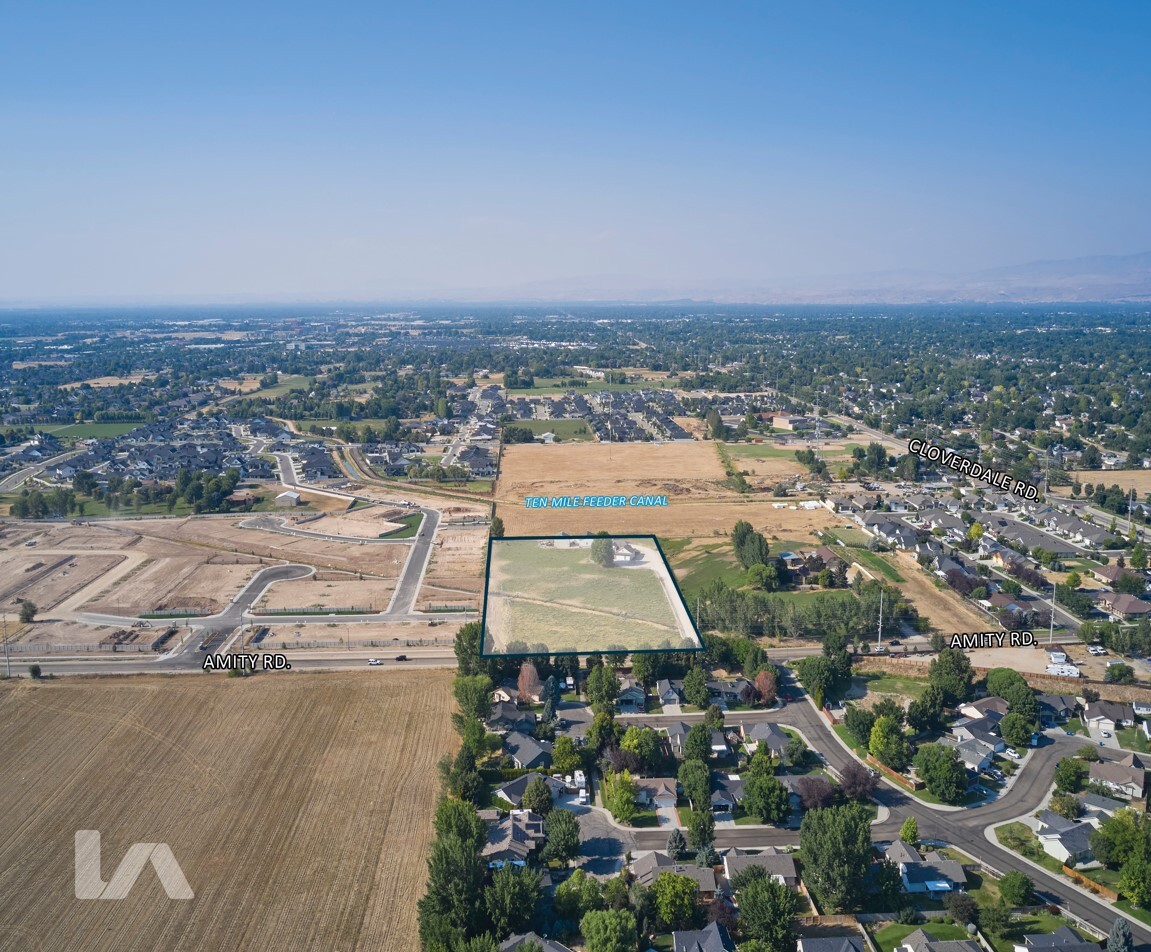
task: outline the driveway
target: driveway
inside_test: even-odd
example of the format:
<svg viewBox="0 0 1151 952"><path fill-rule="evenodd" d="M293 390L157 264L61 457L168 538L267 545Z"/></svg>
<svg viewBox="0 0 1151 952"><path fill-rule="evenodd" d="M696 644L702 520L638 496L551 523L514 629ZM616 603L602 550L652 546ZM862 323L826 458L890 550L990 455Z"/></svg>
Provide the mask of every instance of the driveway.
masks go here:
<svg viewBox="0 0 1151 952"><path fill-rule="evenodd" d="M1101 746L1118 750L1120 746L1119 742L1114 733L1109 731L1110 737L1104 737L1103 732L1098 726L1091 724L1086 724L1089 734L1096 746Z"/></svg>
<svg viewBox="0 0 1151 952"><path fill-rule="evenodd" d="M674 806L672 807L657 807L656 811L658 826L669 831L674 827L679 826L679 819L678 812Z"/></svg>
<svg viewBox="0 0 1151 952"><path fill-rule="evenodd" d="M575 814L579 818L582 861L580 865L587 873L606 876L615 875L623 868L626 853L635 849L634 837L627 831L617 828L610 823L605 813L598 809L576 803L574 796L568 795L561 798L557 804Z"/></svg>

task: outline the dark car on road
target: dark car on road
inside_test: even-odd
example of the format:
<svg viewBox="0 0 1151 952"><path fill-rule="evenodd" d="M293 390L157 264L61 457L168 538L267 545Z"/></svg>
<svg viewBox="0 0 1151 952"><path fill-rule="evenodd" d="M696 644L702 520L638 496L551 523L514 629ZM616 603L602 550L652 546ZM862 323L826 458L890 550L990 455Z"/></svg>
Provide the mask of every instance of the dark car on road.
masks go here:
<svg viewBox="0 0 1151 952"><path fill-rule="evenodd" d="M407 661L409 657L405 654L395 656L395 661L400 662Z"/></svg>

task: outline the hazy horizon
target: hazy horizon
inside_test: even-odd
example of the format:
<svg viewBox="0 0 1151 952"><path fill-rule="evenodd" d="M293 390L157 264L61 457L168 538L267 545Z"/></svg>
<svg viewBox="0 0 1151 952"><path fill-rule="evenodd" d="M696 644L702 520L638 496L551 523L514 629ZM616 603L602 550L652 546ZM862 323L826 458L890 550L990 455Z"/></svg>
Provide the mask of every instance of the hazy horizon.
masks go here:
<svg viewBox="0 0 1151 952"><path fill-rule="evenodd" d="M887 291L899 300L969 292L930 284L943 277L1094 256L1143 256L1151 247L1151 191L1145 169L1151 129L1141 120L1151 88L1151 65L1145 55L1151 9L1142 4L927 7L904 2L865 8L831 2L797 8L755 5L708 13L690 4L582 4L577 11L515 3L493 10L449 3L429 10L350 4L335 10L288 4L266 10L209 4L185 11L118 3L59 12L35 4L12 11L0 42L0 116L8 145L0 162L0 301L10 306L233 301L505 300L514 298L567 300L741 297L815 300L820 282L897 273ZM831 294L884 293L837 284ZM1029 293L1021 275L1010 293Z"/></svg>

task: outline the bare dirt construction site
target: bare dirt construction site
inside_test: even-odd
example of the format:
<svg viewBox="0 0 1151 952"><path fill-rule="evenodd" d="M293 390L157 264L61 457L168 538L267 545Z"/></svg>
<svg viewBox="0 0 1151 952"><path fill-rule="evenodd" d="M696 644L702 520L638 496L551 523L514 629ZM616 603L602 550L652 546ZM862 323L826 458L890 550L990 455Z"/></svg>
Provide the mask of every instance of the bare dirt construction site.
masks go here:
<svg viewBox="0 0 1151 952"><path fill-rule="evenodd" d="M0 684L0 740L7 764L0 778L0 867L5 899L0 909L0 949L16 952L184 949L326 949L407 952L418 947L415 903L423 892L434 805L438 791L437 760L456 746L447 711L451 703L450 671L375 671L267 674L242 679L216 675L74 679L44 683L14 681ZM191 899L169 900L149 863L126 898L117 902L79 901L74 894L74 836L81 829L101 832L102 876L106 882L134 842L167 843L195 896Z"/></svg>
<svg viewBox="0 0 1151 952"><path fill-rule="evenodd" d="M433 548L427 572L417 600L416 608L423 609L433 606L459 606L474 610L479 608L483 589L488 529L487 525L446 525L442 521Z"/></svg>
<svg viewBox="0 0 1151 952"><path fill-rule="evenodd" d="M141 535L132 528L65 524L21 526L21 533L5 531L0 543L0 600L15 611L15 602L27 598L37 606L41 620L71 621L82 611L129 615L158 610L216 611L222 609L259 569L261 563L257 557L173 543ZM42 640L46 630L40 623L26 630L25 639ZM153 525L142 521L129 526Z"/></svg>
<svg viewBox="0 0 1151 952"><path fill-rule="evenodd" d="M395 588L395 579L362 579L338 573L327 572L302 579L276 582L267 588L264 595L253 607L255 613L291 609L310 609L323 608L334 610L362 609L368 611L382 611L387 608Z"/></svg>

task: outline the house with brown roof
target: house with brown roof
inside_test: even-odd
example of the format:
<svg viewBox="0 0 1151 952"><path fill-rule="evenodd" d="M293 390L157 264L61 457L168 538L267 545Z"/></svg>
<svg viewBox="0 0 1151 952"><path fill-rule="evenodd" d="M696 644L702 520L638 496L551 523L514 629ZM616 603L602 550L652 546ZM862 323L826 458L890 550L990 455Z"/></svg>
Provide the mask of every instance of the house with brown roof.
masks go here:
<svg viewBox="0 0 1151 952"><path fill-rule="evenodd" d="M1144 794L1145 772L1142 767L1129 767L1116 762L1091 762L1088 775L1089 781L1101 783L1112 791L1134 799L1142 799Z"/></svg>

